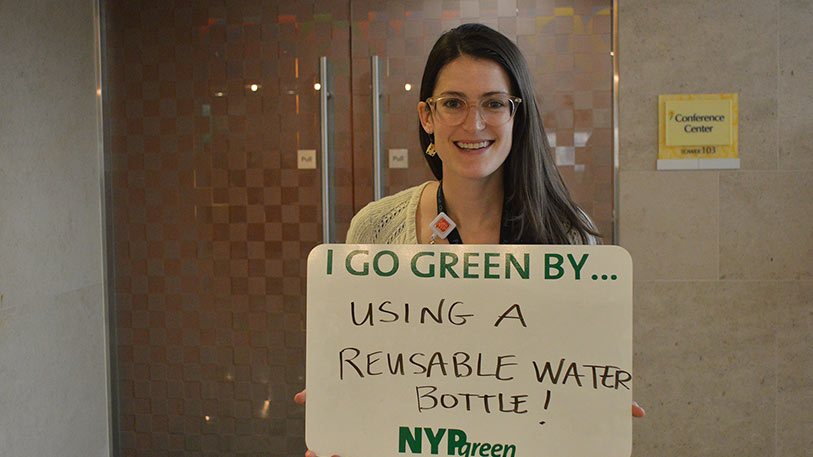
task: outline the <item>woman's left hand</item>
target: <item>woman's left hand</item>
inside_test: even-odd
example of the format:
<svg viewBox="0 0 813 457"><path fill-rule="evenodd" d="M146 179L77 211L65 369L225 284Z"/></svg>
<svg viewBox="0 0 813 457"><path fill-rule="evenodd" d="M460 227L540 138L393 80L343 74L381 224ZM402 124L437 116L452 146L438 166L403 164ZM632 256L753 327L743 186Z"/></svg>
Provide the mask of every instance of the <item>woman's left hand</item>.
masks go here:
<svg viewBox="0 0 813 457"><path fill-rule="evenodd" d="M632 416L637 418L644 417L645 415L645 410L641 407L639 406L637 402L633 401L632 408Z"/></svg>

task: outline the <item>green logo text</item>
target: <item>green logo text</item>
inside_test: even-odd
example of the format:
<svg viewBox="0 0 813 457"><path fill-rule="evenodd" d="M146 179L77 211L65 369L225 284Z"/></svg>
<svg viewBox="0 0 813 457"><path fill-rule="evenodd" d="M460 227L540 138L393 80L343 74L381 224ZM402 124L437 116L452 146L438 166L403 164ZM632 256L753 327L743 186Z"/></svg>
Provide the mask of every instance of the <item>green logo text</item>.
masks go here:
<svg viewBox="0 0 813 457"><path fill-rule="evenodd" d="M469 442L466 434L463 430L441 428L434 430L430 428L417 427L413 428L403 426L399 428L398 445L399 453L420 454L424 452L424 435L428 449L432 455L438 455L441 449L441 443L445 437L446 445L444 449L447 455L454 455L470 457L476 456L487 457L515 457L516 446L512 444L498 444L474 442Z"/></svg>

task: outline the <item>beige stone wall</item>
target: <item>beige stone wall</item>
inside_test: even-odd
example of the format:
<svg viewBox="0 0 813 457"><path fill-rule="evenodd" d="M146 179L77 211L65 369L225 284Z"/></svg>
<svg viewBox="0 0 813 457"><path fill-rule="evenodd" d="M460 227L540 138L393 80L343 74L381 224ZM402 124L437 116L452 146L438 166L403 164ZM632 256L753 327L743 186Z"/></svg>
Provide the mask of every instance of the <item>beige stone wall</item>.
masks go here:
<svg viewBox="0 0 813 457"><path fill-rule="evenodd" d="M0 457L100 457L110 455L107 349L103 273L101 166L95 72L94 0L48 0L36 1L12 0L0 2Z"/></svg>
<svg viewBox="0 0 813 457"><path fill-rule="evenodd" d="M808 0L686 1L619 0L620 113L619 243L631 253L635 267L635 397L647 410L647 418L635 422L633 456L802 456L813 450L813 354L811 323L813 306L813 68L813 3ZM657 171L657 94L739 92L741 169L728 171Z"/></svg>

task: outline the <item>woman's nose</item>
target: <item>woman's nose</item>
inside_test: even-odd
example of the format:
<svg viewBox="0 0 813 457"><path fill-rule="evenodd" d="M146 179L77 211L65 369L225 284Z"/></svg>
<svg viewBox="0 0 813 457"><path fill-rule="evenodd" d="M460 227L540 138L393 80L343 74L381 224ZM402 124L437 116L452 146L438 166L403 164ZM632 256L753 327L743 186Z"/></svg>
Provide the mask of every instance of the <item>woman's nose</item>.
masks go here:
<svg viewBox="0 0 813 457"><path fill-rule="evenodd" d="M484 129L486 124L478 106L474 105L468 105L466 116L463 122L463 126L465 130L474 131L478 131Z"/></svg>

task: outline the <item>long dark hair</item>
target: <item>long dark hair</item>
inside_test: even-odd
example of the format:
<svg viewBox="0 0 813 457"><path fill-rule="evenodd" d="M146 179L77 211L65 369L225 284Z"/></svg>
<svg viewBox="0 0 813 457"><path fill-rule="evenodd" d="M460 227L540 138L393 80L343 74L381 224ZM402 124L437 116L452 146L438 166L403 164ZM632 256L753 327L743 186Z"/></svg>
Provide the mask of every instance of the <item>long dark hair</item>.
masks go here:
<svg viewBox="0 0 813 457"><path fill-rule="evenodd" d="M443 34L431 50L423 74L420 95L421 101L432 97L439 72L447 64L462 55L493 61L500 65L510 77L512 94L522 99L514 119L511 150L504 164L504 188L509 240L518 244L571 244L570 232L575 230L583 243L588 243L590 235L599 236L587 216L573 201L555 164L544 130L527 64L518 47L504 35L482 24L464 24ZM424 155L436 179L442 179L442 160L437 156ZM423 150L433 141L419 124L420 140Z"/></svg>

